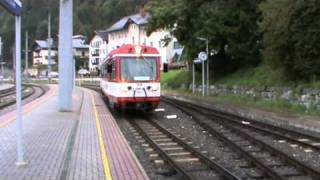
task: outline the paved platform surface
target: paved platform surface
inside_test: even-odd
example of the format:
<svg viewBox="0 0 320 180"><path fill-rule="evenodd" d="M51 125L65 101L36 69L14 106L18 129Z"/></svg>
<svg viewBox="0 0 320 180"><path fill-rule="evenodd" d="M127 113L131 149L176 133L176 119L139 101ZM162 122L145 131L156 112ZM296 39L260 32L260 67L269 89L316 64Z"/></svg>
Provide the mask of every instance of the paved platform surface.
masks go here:
<svg viewBox="0 0 320 180"><path fill-rule="evenodd" d="M12 86L13 88L13 84L4 83L0 83L0 91L11 88Z"/></svg>
<svg viewBox="0 0 320 180"><path fill-rule="evenodd" d="M101 100L99 95L93 91L77 88L74 93L73 98L73 112L59 112L58 107L57 86L51 86L49 92L44 96L33 102L24 106L24 115L23 119L24 127L24 137L25 159L28 164L22 168L15 165L16 160L15 117L15 112L8 113L0 117L0 180L7 180L33 179L37 180L54 179L114 179L149 179L130 148L112 116Z"/></svg>

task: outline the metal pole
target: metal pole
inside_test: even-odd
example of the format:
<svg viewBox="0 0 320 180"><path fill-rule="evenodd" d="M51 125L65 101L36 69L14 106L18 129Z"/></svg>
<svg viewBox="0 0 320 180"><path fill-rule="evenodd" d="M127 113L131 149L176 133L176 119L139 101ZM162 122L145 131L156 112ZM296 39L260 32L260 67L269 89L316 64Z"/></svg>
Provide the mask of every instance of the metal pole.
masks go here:
<svg viewBox="0 0 320 180"><path fill-rule="evenodd" d="M192 66L192 74L193 78L192 85L192 92L194 95L195 91L195 65L193 61Z"/></svg>
<svg viewBox="0 0 320 180"><path fill-rule="evenodd" d="M1 66L1 72L4 79L5 72L4 74L4 66L5 62L0 62Z"/></svg>
<svg viewBox="0 0 320 180"><path fill-rule="evenodd" d="M2 77L4 78L4 74L3 63L5 62L2 62L2 39L0 35L0 58L1 72Z"/></svg>
<svg viewBox="0 0 320 180"><path fill-rule="evenodd" d="M209 78L209 49L208 44L209 42L207 41L209 41L207 37L206 41L206 45L207 59L207 83L206 90L206 94L209 95L209 83L210 85Z"/></svg>
<svg viewBox="0 0 320 180"><path fill-rule="evenodd" d="M206 62L202 61L202 96L205 96L205 71L204 73L205 69L205 64L204 63Z"/></svg>
<svg viewBox="0 0 320 180"><path fill-rule="evenodd" d="M0 35L0 62L2 59L1 60L2 55L2 39Z"/></svg>
<svg viewBox="0 0 320 180"><path fill-rule="evenodd" d="M28 31L26 31L25 44L25 70L26 76L25 76L27 80L28 78Z"/></svg>
<svg viewBox="0 0 320 180"><path fill-rule="evenodd" d="M73 88L72 86L73 90L76 86L76 60L77 59L73 58L72 63L72 74L73 76L72 80L73 84L72 82Z"/></svg>
<svg viewBox="0 0 320 180"><path fill-rule="evenodd" d="M48 47L48 78L49 84L51 83L51 79L50 75L51 71L51 46L52 42L51 35L51 15L49 12L48 17L48 41L47 39Z"/></svg>
<svg viewBox="0 0 320 180"><path fill-rule="evenodd" d="M16 66L16 103L17 113L16 126L17 144L17 148L18 158L16 164L19 166L27 164L24 160L23 136L22 113L21 84L21 17L16 15L15 20L16 27L15 34L15 43L16 47L15 50L15 54L16 62L15 60Z"/></svg>
<svg viewBox="0 0 320 180"><path fill-rule="evenodd" d="M60 0L60 9L59 32L59 107L60 111L72 111L72 85L73 87L72 80L73 77L72 72L72 68L73 63L72 62L73 58L72 47L72 38L73 28L72 30L73 20L72 18L73 14L73 0Z"/></svg>

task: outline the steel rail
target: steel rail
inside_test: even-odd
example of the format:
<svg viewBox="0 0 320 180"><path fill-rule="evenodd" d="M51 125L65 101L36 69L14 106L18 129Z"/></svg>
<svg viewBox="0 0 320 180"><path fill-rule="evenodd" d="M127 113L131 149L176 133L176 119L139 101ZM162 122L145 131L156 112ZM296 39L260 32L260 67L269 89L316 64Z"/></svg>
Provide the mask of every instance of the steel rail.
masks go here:
<svg viewBox="0 0 320 180"><path fill-rule="evenodd" d="M15 91L15 86L11 87L7 89L6 89L0 91L0 96L4 96L2 95L10 93L13 91Z"/></svg>
<svg viewBox="0 0 320 180"><path fill-rule="evenodd" d="M155 120L148 119L148 122L163 132L167 135L172 139L177 142L183 147L187 150L191 152L192 154L200 159L211 169L217 172L222 176L227 179L232 180L238 180L242 179L238 177L233 174L228 170L216 162L215 162L208 157L201 153L196 150L182 140L171 133L154 121Z"/></svg>
<svg viewBox="0 0 320 180"><path fill-rule="evenodd" d="M135 121L131 121L130 123L136 128L141 135L146 139L149 144L151 144L164 160L180 174L184 179L188 180L192 180L195 179L191 176L182 168L176 163L174 161L166 152L162 150L160 146L152 140L149 136Z"/></svg>
<svg viewBox="0 0 320 180"><path fill-rule="evenodd" d="M7 96L14 95L15 95L15 87L1 91L0 92L0 98L3 98ZM22 90L23 91L27 88L24 86Z"/></svg>
<svg viewBox="0 0 320 180"><path fill-rule="evenodd" d="M41 89L41 91L40 95L38 95L35 99L40 97L45 93L45 89L44 91L43 87L36 85L25 85L31 87L31 89L32 91L28 93L23 95L22 98L23 100L31 96L35 93L35 88L33 87L36 87L40 89ZM16 103L16 100L15 99L13 100L3 104L0 104L0 109L2 109L12 105ZM26 90L26 87L25 88Z"/></svg>
<svg viewBox="0 0 320 180"><path fill-rule="evenodd" d="M177 108L181 110L187 114L193 117L192 120L193 120L199 124L200 126L211 134L219 139L229 146L232 149L237 152L248 161L252 163L260 170L269 177L273 179L283 180L286 178L284 178L272 169L264 164L264 163L256 158L248 152L244 150L238 145L230 140L221 133L217 131L213 128L207 124L203 122L199 119L193 116L193 114L189 111L173 102L168 102L170 101L164 100L168 103L169 103L173 105Z"/></svg>
<svg viewBox="0 0 320 180"><path fill-rule="evenodd" d="M218 123L225 126L226 126L234 132L244 137L251 142L257 144L262 147L264 148L273 154L279 156L282 160L287 162L291 164L291 166L293 166L301 170L315 178L320 178L320 172L311 167L306 165L287 155L281 151L251 136L247 133L239 129L241 128L236 128L226 121L224 121L220 119L215 119L211 116L206 116L210 119L220 122ZM193 110L199 113L199 108L195 108L194 106L189 107L191 106L185 105L188 103L182 103L181 101L175 100L170 99L170 100L166 99L165 101L170 103L178 108L182 110L186 113L190 115L194 115L182 107L185 107ZM209 126L209 125L196 118L192 118L197 121L201 123L201 126L205 127ZM201 111L209 111L206 109L201 109ZM219 115L218 118L220 118ZM171 102L174 101L176 102Z"/></svg>
<svg viewBox="0 0 320 180"><path fill-rule="evenodd" d="M212 115L223 119L231 122L240 126L248 128L252 128L257 131L277 137L284 139L293 143L299 144L303 146L311 148L316 150L320 150L320 146L316 146L311 143L313 142L320 143L320 138L313 136L307 134L301 133L281 127L275 126L267 123L259 122L256 121L248 118L242 117L236 115L223 112L219 111L203 106L201 106L197 104L185 103L184 106L192 106L192 108L197 108L198 110L205 111L204 114L208 115ZM163 100L180 101L175 99L162 97ZM299 139L306 139L310 140L309 142L299 141ZM251 123L249 124L243 124L242 121L245 121ZM295 136L297 137L292 137Z"/></svg>

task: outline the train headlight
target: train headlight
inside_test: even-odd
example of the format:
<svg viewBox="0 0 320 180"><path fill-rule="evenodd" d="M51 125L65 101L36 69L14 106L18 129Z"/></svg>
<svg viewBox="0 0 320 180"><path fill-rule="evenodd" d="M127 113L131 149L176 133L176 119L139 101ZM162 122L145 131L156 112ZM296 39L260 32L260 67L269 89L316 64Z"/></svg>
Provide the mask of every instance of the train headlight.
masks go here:
<svg viewBox="0 0 320 180"><path fill-rule="evenodd" d="M151 91L159 91L159 87L160 86L156 85L151 87Z"/></svg>
<svg viewBox="0 0 320 180"><path fill-rule="evenodd" d="M127 85L120 85L120 91L125 93L129 91L129 89Z"/></svg>
<svg viewBox="0 0 320 180"><path fill-rule="evenodd" d="M125 84L121 84L119 88L120 91L124 93L126 93L134 89L133 88L131 85Z"/></svg>

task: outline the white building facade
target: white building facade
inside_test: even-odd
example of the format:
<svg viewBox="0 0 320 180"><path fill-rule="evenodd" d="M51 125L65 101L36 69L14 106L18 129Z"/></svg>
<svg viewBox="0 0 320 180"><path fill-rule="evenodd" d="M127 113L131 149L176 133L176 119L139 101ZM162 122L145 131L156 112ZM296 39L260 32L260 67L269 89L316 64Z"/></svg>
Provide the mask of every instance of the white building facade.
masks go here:
<svg viewBox="0 0 320 180"><path fill-rule="evenodd" d="M36 40L33 44L33 65L48 65L48 45L47 41L43 40ZM51 54L50 52L51 58L51 64L56 64L56 63L58 52L56 47L53 43L51 46Z"/></svg>
<svg viewBox="0 0 320 180"><path fill-rule="evenodd" d="M81 63L79 62L81 65L81 67L87 69L89 65L89 46L90 45L86 44L86 37L82 35L76 35L72 37L72 42L73 54L76 61L81 61Z"/></svg>
<svg viewBox="0 0 320 180"><path fill-rule="evenodd" d="M91 40L89 46L89 71L96 71L99 66L107 56L108 54L108 39L107 32L100 31L96 31L94 36Z"/></svg>
<svg viewBox="0 0 320 180"><path fill-rule="evenodd" d="M108 50L111 51L125 44L141 45L145 45L157 48L161 56L162 63L168 63L174 56L176 52L183 52L181 51L177 51L173 49L174 45L178 41L174 38L167 46L164 46L163 39L170 36L170 32L165 30L160 30L153 32L148 36L146 30L146 26L151 18L150 14L142 11L140 13L125 17L118 21L114 24L107 30L108 36Z"/></svg>

